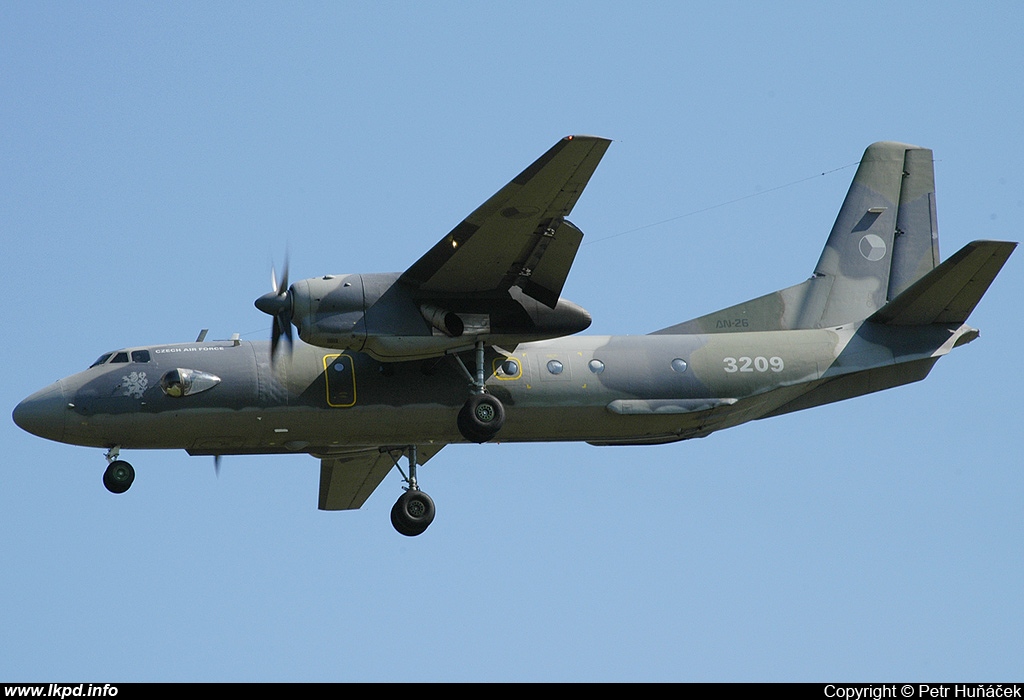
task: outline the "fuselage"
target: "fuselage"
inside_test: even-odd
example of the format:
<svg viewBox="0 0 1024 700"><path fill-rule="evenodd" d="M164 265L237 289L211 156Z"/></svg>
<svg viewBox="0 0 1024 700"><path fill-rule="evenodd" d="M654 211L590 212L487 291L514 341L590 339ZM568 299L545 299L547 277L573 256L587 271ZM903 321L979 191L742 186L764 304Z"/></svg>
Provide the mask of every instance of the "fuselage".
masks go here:
<svg viewBox="0 0 1024 700"><path fill-rule="evenodd" d="M470 379L452 354L413 362L383 363L363 353L325 349L297 342L290 356L281 354L272 365L267 342L219 341L130 348L110 354L89 369L64 378L27 398L13 412L16 423L39 436L70 444L131 449L184 449L195 455L297 452L325 453L346 447L466 442L456 427L455 415L466 399ZM824 329L695 335L577 336L521 344L507 355L488 350L486 388L506 405L507 417L499 441L587 441L600 444L659 443L701 436L757 418L819 404L923 378L935 360L957 344L973 339L973 328L957 325L898 329L863 323ZM828 382L846 388L809 400Z"/></svg>

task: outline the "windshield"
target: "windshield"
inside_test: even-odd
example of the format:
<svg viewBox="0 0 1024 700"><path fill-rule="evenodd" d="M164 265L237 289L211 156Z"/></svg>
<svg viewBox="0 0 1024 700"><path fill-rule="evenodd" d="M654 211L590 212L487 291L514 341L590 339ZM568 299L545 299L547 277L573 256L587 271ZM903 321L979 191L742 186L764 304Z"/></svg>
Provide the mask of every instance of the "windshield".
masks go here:
<svg viewBox="0 0 1024 700"><path fill-rule="evenodd" d="M90 368L105 364L109 362L116 363L125 363L129 362L138 363L147 363L151 361L150 351L145 349L130 351L130 361L129 358L129 351L125 350L108 352L100 356L95 362L90 365Z"/></svg>
<svg viewBox="0 0 1024 700"><path fill-rule="evenodd" d="M113 352L108 352L100 356L95 362L90 365L90 368L103 364L113 355Z"/></svg>

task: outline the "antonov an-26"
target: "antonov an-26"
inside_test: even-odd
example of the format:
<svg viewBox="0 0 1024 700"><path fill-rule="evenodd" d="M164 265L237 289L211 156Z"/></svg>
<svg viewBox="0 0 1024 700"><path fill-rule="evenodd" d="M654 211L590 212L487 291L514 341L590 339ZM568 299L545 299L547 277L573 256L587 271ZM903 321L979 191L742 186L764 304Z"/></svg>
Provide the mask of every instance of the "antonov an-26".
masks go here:
<svg viewBox="0 0 1024 700"><path fill-rule="evenodd" d="M12 418L25 430L51 440L106 449L105 487L123 493L135 480L133 466L119 458L122 449L185 449L191 456L305 452L321 460L319 509L358 509L394 466L401 470L406 486L391 511L392 524L402 535L420 535L433 520L434 504L417 483L417 468L451 442L585 441L595 445L652 445L706 436L716 430L922 380L941 356L979 336L965 321L1016 246L1016 242L974 241L940 264L931 150L888 141L868 146L812 277L794 286L642 336L578 336L592 322L587 310L559 296L584 234L567 219L610 143L601 137L565 137L464 220L403 273L325 275L288 284L287 269L255 306L273 317L271 342L215 341L133 347L105 353L91 366L28 397L15 408Z"/></svg>

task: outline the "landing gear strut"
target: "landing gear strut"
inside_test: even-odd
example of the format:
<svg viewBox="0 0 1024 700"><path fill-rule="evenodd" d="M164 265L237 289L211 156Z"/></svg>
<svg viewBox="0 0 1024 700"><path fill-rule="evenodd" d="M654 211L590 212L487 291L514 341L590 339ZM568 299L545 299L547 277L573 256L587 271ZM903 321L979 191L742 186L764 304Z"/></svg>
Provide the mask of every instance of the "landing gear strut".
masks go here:
<svg viewBox="0 0 1024 700"><path fill-rule="evenodd" d="M463 370L470 379L471 395L458 414L457 425L461 434L470 442L483 443L489 441L496 435L503 425L505 417L504 407L499 399L492 395L485 393L484 346L483 341L477 341L475 349L475 375L470 373L460 357L455 356Z"/></svg>
<svg viewBox="0 0 1024 700"><path fill-rule="evenodd" d="M114 446L105 454L108 464L103 476L103 484L111 493L120 494L128 490L134 481L135 473L131 464L119 459L119 446Z"/></svg>
<svg viewBox="0 0 1024 700"><path fill-rule="evenodd" d="M424 492L419 489L416 478L417 456L417 449L415 445L408 446L409 473L407 478L403 471L403 478L410 485L396 502L391 511L391 520L394 527L400 534L411 537L416 536L424 532L434 519L435 507L431 498ZM401 473L401 468L398 462L400 455L395 460L395 465Z"/></svg>

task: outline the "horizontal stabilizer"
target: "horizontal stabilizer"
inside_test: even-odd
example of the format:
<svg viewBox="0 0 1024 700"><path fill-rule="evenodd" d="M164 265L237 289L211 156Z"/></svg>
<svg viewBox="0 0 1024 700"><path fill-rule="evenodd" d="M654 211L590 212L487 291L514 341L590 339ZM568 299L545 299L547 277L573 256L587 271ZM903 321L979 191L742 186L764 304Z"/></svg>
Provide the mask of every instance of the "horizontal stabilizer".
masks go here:
<svg viewBox="0 0 1024 700"><path fill-rule="evenodd" d="M969 243L948 259L927 273L867 319L871 322L890 325L922 325L936 323L964 323L984 294L1016 246L1016 242L990 241L981 240Z"/></svg>

